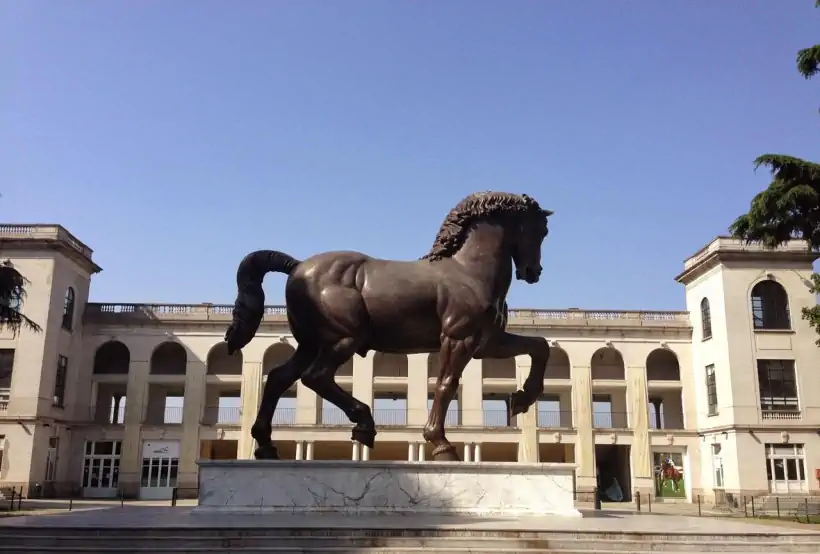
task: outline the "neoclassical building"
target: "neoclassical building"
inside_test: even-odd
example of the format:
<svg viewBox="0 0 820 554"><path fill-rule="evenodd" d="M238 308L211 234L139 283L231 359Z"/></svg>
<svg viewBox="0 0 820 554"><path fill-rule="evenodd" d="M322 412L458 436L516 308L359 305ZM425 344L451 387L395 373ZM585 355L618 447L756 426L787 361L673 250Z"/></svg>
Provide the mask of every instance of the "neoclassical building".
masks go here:
<svg viewBox="0 0 820 554"><path fill-rule="evenodd" d="M637 491L653 493L658 499L685 501L699 495L720 500L743 494L820 494L820 388L817 337L799 311L817 301L806 286L816 256L796 241L774 251L721 236L687 259L677 280L685 290L687 311L617 311L516 309L510 312L509 327L516 333L543 335L553 345L542 397L530 413L510 419L505 401L529 370L529 358L470 362L448 416L448 438L462 450L464 463L486 461L576 463L576 488L589 491L597 485L608 497L629 499ZM88 303L92 275L100 271L90 249L59 225L0 225L1 257L9 260L31 281L24 307L26 315L43 325L42 333L0 334L0 487L23 486L48 495L79 491L92 498L126 494L143 498L168 498L174 487L195 487L198 459L250 459L254 446L249 436L266 376L295 350L282 307L268 306L259 334L241 354L228 357L222 337L230 318L231 306L211 305ZM338 384L372 407L379 430L374 450L350 442L350 424L344 414L298 382L280 404L274 418L274 437L283 455L294 459L424 460L431 455L420 436L431 401L437 366L436 355L370 355L352 360L338 371Z"/></svg>

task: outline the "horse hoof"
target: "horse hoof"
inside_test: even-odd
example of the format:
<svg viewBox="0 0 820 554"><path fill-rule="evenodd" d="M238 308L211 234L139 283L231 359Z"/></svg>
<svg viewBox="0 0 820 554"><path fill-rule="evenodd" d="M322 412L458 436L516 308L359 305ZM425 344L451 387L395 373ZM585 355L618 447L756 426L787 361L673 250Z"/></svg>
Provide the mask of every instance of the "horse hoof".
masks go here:
<svg viewBox="0 0 820 554"><path fill-rule="evenodd" d="M375 441L375 437L377 433L375 429L357 426L352 429L352 440L357 442L371 449L374 448Z"/></svg>
<svg viewBox="0 0 820 554"><path fill-rule="evenodd" d="M260 460L279 460L280 458L277 450L275 446L271 445L266 445L264 446L260 446L256 449L254 453L255 459Z"/></svg>
<svg viewBox="0 0 820 554"><path fill-rule="evenodd" d="M523 390L518 390L511 394L509 401L510 416L513 417L527 412L532 403L528 399L526 394Z"/></svg>
<svg viewBox="0 0 820 554"><path fill-rule="evenodd" d="M454 446L448 444L437 447L433 450L432 455L433 460L437 462L448 462L461 461Z"/></svg>

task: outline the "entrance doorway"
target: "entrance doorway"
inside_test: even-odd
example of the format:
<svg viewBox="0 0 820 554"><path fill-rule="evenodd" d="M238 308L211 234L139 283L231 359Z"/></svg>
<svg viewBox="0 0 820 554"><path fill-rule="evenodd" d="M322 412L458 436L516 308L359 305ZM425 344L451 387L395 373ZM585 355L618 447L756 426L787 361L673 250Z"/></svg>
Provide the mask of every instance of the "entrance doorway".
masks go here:
<svg viewBox="0 0 820 554"><path fill-rule="evenodd" d="M777 494L800 493L808 493L808 485L805 470L804 449L802 444L766 444L766 461L767 475L770 491Z"/></svg>
<svg viewBox="0 0 820 554"><path fill-rule="evenodd" d="M121 441L86 441L85 445L83 465L82 488L83 496L87 498L113 498L117 496L119 471L121 451Z"/></svg>
<svg viewBox="0 0 820 554"><path fill-rule="evenodd" d="M172 498L174 489L177 484L179 467L180 445L179 441L145 441L143 445L143 457L141 474L140 499L149 500L167 500Z"/></svg>
<svg viewBox="0 0 820 554"><path fill-rule="evenodd" d="M631 502L631 482L630 447L626 445L595 445L595 455L597 475L597 486L602 500L617 502Z"/></svg>

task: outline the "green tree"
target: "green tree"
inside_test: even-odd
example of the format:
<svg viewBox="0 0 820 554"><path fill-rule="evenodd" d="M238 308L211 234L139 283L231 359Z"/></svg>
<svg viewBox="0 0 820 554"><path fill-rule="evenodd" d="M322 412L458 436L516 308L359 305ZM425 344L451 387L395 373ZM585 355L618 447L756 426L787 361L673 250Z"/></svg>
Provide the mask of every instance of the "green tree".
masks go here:
<svg viewBox="0 0 820 554"><path fill-rule="evenodd" d="M22 309L26 294L25 287L30 283L20 272L16 270L9 260L0 263L0 329L7 328L16 333L25 328L37 332L41 331L40 326L23 314Z"/></svg>
<svg viewBox="0 0 820 554"><path fill-rule="evenodd" d="M820 252L820 164L782 154L763 154L754 161L755 169L765 165L771 172L773 180L768 187L753 198L748 212L738 217L729 228L733 236L751 242L760 242L769 247L775 247L791 239L802 239L807 241L811 249ZM797 54L797 70L807 80L820 73L820 44L800 50ZM803 317L820 335L820 305L803 309ZM820 293L820 276L816 273L811 276L813 285L809 289L815 294ZM815 0L815 7L820 7L820 0ZM820 347L820 338L817 343Z"/></svg>

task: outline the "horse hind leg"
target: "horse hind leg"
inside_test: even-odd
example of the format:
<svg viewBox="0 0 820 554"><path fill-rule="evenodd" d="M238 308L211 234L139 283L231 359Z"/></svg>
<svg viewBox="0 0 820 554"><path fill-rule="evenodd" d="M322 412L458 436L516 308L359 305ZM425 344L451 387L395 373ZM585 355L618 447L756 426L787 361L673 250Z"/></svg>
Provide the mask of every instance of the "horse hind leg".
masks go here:
<svg viewBox="0 0 820 554"><path fill-rule="evenodd" d="M283 394L299 379L315 356L300 346L286 363L271 370L268 374L263 392L262 398L256 419L251 429L251 436L255 439L257 446L254 455L256 459L279 459L278 452L271 439L272 427L272 421L278 402Z"/></svg>
<svg viewBox="0 0 820 554"><path fill-rule="evenodd" d="M353 338L345 338L321 353L301 377L301 382L321 397L341 409L355 425L352 432L352 440L373 449L376 435L375 423L369 406L354 397L335 382L335 374L339 367L350 359L360 347Z"/></svg>

